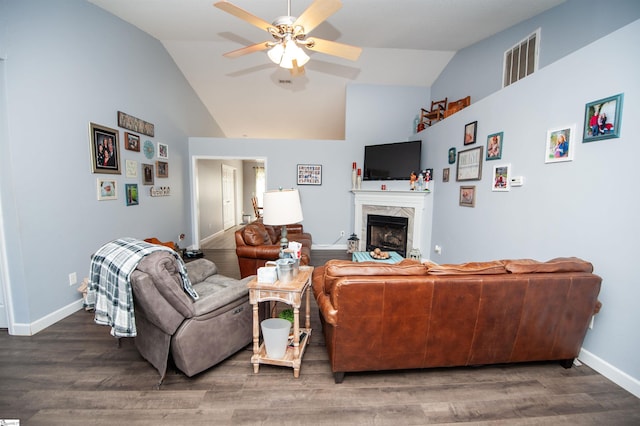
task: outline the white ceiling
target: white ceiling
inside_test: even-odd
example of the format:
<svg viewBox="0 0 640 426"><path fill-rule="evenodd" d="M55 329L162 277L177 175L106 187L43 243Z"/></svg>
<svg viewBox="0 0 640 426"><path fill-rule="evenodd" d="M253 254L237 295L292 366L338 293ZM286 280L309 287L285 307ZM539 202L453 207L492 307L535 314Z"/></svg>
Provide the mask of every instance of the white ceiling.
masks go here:
<svg viewBox="0 0 640 426"><path fill-rule="evenodd" d="M364 52L356 62L312 52L304 76L291 77L288 71L279 68L268 59L264 51L233 59L223 58L221 54L272 38L269 34L213 6L214 0L88 0L158 39L165 47L228 138L344 139L345 87L350 82L387 85L431 86L456 51L475 43L559 4L564 0L344 0L342 8L310 33L316 37L362 47ZM287 13L287 0L230 0L234 4L269 22ZM298 16L311 4L313 0L291 0L291 15Z"/></svg>

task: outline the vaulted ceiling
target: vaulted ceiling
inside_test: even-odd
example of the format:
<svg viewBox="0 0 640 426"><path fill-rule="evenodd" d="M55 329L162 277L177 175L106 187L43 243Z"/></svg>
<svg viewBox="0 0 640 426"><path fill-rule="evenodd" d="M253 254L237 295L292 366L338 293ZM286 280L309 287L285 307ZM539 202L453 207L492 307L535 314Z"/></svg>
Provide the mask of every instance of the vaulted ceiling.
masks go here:
<svg viewBox="0 0 640 426"><path fill-rule="evenodd" d="M304 75L296 77L272 63L263 51L232 59L223 58L223 53L271 39L269 34L213 6L214 0L87 0L143 30L161 42L228 138L344 139L346 85L350 83L417 86L431 86L455 52L560 4L561 0L343 0L343 7L312 31L312 36L364 48L360 58L355 62L311 51ZM233 4L268 22L287 14L287 0L230 0ZM311 4L313 0L291 0L291 15L298 16Z"/></svg>

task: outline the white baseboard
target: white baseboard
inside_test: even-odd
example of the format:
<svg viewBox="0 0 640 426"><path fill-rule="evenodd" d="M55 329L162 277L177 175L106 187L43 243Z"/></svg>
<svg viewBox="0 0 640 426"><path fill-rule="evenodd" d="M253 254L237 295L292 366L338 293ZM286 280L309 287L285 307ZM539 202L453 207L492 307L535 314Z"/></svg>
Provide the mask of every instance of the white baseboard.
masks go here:
<svg viewBox="0 0 640 426"><path fill-rule="evenodd" d="M607 362L582 348L578 357L581 362L587 365L619 386L631 393L640 399L640 380L632 377Z"/></svg>
<svg viewBox="0 0 640 426"><path fill-rule="evenodd" d="M347 248L347 244L312 244L312 249L315 250L345 250L346 253Z"/></svg>
<svg viewBox="0 0 640 426"><path fill-rule="evenodd" d="M210 241L224 234L225 231L219 231L215 233L208 236L199 241L200 246L202 246L209 242Z"/></svg>
<svg viewBox="0 0 640 426"><path fill-rule="evenodd" d="M10 334L20 336L30 336L35 334L51 325L52 325L83 308L83 299L78 299L78 300L47 315L46 316L35 321L30 324L20 323L16 324L14 323L12 328Z"/></svg>

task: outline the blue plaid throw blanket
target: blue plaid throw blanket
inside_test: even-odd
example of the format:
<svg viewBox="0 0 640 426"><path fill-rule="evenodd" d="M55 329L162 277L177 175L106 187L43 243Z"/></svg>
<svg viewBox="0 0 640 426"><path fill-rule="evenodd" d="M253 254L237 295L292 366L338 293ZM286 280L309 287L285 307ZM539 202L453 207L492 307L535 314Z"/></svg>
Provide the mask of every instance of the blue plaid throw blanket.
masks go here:
<svg viewBox="0 0 640 426"><path fill-rule="evenodd" d="M111 335L118 337L136 337L136 332L134 310L130 276L144 256L156 251L168 251L174 254L177 259L184 289L195 301L198 297L188 278L184 262L176 252L165 246L152 244L132 238L121 238L108 243L103 246L92 256L90 270L87 298L83 306L95 309L94 321L98 324L111 326Z"/></svg>

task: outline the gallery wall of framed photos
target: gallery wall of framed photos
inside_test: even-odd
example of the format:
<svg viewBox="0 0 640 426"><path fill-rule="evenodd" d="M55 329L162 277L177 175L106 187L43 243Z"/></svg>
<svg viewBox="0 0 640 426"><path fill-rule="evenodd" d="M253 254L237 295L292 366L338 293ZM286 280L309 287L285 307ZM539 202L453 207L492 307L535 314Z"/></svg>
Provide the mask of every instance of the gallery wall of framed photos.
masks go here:
<svg viewBox="0 0 640 426"><path fill-rule="evenodd" d="M90 141L91 167L92 173L100 175L97 179L97 201L117 200L123 194L125 206L136 206L140 204L142 193L152 197L167 196L171 193L169 185L165 184L159 187L153 187L156 183L161 185L163 179L169 179L169 144L151 140L155 135L155 128L154 124L122 112L117 111L117 124L123 131L92 122L90 124ZM141 191L139 186L146 188ZM122 172L124 168L124 177Z"/></svg>
<svg viewBox="0 0 640 426"><path fill-rule="evenodd" d="M448 148L448 164L456 164L456 181L461 182L482 180L483 162L502 160L509 150L505 151L505 133L500 130L491 132L484 136L480 135L481 140L487 141L484 146L470 147L478 141L478 120L464 125L464 136L461 147L455 146ZM584 120L582 126L582 143L587 143L620 137L622 111L624 94L621 93L589 102L584 106ZM574 161L576 148L580 141L576 123L571 123L563 126L550 128L546 133L546 137L541 143L541 158L544 153L544 164L562 163ZM493 166L490 180L492 192L510 192L512 187L523 186L524 176L513 176L513 166L509 163L500 163ZM459 206L476 207L476 185L460 185ZM450 168L443 168L442 183L449 182ZM518 135L512 135L512 139L517 139Z"/></svg>

